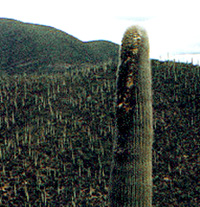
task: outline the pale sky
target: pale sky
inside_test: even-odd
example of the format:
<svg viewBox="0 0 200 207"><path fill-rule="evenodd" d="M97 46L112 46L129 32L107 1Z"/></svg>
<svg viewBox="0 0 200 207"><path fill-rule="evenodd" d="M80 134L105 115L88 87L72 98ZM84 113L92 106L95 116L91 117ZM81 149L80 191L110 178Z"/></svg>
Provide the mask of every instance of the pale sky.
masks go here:
<svg viewBox="0 0 200 207"><path fill-rule="evenodd" d="M24 0L0 0L0 18L10 18L26 22L51 26L61 30L83 41L98 40L108 40L120 44L125 31L129 26L137 24L143 26L148 31L150 42L150 57L158 59L172 59L186 61L190 62L193 57L194 64L200 62L200 0L113 0L38 0L30 1Z"/></svg>

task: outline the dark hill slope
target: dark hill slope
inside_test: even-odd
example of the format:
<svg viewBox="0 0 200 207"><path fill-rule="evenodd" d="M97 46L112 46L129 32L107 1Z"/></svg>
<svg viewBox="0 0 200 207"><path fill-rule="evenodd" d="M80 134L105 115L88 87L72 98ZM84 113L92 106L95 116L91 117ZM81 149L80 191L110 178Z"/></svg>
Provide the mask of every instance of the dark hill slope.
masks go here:
<svg viewBox="0 0 200 207"><path fill-rule="evenodd" d="M110 58L111 59L118 61L118 55L119 45L117 45L111 42L100 40L102 41L96 41L86 42L85 44L87 47L88 54L92 57L93 53L96 57L94 57L94 58L101 62L106 60Z"/></svg>
<svg viewBox="0 0 200 207"><path fill-rule="evenodd" d="M25 23L9 19L0 19L0 67L5 70L9 69L18 70L21 68L29 66L30 67L35 66L35 70L45 64L46 65L57 62L73 64L76 63L97 63L101 61L106 61L109 59L116 59L117 57L119 45L110 42L104 41L94 41L85 43L70 35L66 33L51 27L39 25Z"/></svg>

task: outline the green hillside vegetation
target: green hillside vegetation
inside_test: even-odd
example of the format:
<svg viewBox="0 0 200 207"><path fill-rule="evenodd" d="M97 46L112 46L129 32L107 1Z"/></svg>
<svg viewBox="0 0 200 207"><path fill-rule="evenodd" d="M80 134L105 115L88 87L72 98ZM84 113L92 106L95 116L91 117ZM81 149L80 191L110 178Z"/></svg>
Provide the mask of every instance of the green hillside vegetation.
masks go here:
<svg viewBox="0 0 200 207"><path fill-rule="evenodd" d="M76 66L59 73L39 75L35 74L26 75L0 76L0 206L80 206L107 207L108 183L110 168L112 145L112 140L115 135L115 105L116 73L117 65L111 62L89 67L85 66ZM161 62L152 60L153 86L154 130L153 159L153 206L157 207L170 206L192 206L197 207L199 203L199 155L200 93L200 67L187 64L168 62Z"/></svg>
<svg viewBox="0 0 200 207"><path fill-rule="evenodd" d="M113 59L117 60L118 56L118 51L119 45L106 41L101 41L83 42L72 36L64 32L51 27L39 25L29 24L14 20L1 18L0 21L0 72L14 73L31 72L33 67L35 71L48 69L49 65L57 63L68 64L75 64L86 63L95 64L109 59L113 60Z"/></svg>

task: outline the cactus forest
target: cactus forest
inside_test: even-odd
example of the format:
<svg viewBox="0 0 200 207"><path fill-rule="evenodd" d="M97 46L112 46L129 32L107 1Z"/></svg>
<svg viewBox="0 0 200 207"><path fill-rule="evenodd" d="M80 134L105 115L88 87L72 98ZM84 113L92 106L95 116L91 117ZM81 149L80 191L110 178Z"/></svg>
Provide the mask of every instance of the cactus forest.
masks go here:
<svg viewBox="0 0 200 207"><path fill-rule="evenodd" d="M117 64L111 61L97 65L90 65L74 66L59 72L39 74L35 73L26 74L0 75L0 206L93 206L108 206L108 187L112 154L112 141L115 134L115 97ZM178 63L169 61L163 62L152 60L153 115L154 136L153 141L153 206L198 206L200 186L199 179L199 143L200 135L199 131L200 109L200 68L191 64Z"/></svg>

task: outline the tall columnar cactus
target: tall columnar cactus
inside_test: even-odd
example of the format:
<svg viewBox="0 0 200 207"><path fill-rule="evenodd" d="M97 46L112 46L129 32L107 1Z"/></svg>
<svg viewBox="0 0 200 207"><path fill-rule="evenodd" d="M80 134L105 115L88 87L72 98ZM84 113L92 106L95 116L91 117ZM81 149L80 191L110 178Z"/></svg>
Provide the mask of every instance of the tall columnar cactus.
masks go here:
<svg viewBox="0 0 200 207"><path fill-rule="evenodd" d="M149 45L147 33L144 29L138 26L129 27L123 36L120 54L120 62L117 73L117 84L116 129L117 130L113 153L113 161L111 169L110 188L110 207L152 207L152 139L153 135L152 118L152 92L151 87L152 83L151 76L151 72L149 56Z"/></svg>

